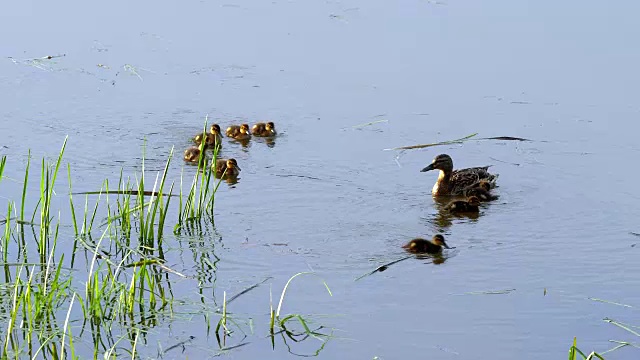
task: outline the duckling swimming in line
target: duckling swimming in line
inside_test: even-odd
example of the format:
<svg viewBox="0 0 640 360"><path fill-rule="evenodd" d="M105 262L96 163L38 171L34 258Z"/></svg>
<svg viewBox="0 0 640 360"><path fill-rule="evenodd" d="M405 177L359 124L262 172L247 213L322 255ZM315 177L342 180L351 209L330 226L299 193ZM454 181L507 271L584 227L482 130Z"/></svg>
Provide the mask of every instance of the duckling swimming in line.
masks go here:
<svg viewBox="0 0 640 360"><path fill-rule="evenodd" d="M208 133L204 135L204 139L206 147L213 147L222 146L221 138L215 135L217 134ZM203 134L198 134L193 138L193 142L197 145L199 146L201 143L203 138Z"/></svg>
<svg viewBox="0 0 640 360"><path fill-rule="evenodd" d="M221 129L219 125L214 123L214 124L211 125L210 130L210 134L214 135L216 139L217 142L219 142L222 140Z"/></svg>
<svg viewBox="0 0 640 360"><path fill-rule="evenodd" d="M446 210L452 213L479 213L479 207L480 203L479 199L475 196L471 196L466 200L459 200L451 202L445 206L445 210Z"/></svg>
<svg viewBox="0 0 640 360"><path fill-rule="evenodd" d="M227 136L236 140L248 140L252 137L251 136L248 124L243 124L239 126L235 125L229 126L226 130L226 134Z"/></svg>
<svg viewBox="0 0 640 360"><path fill-rule="evenodd" d="M420 238L412 239L414 240L409 241L406 245L402 246L407 251L413 253L441 254L443 247L449 249L451 248L447 245L443 236L439 234L433 236L432 240L428 240Z"/></svg>
<svg viewBox="0 0 640 360"><path fill-rule="evenodd" d="M421 170L422 173L430 170L439 169L440 173L437 181L432 189L432 195L436 196L449 195L462 195L464 189L482 180L486 180L493 188L498 176L497 174L492 174L487 171L489 166L468 168L463 169L453 170L453 162L450 156L446 154L440 154L434 158L431 164Z"/></svg>
<svg viewBox="0 0 640 360"><path fill-rule="evenodd" d="M215 172L217 177L234 177L238 176L241 170L238 165L236 160L233 158L228 159L217 159L215 166Z"/></svg>
<svg viewBox="0 0 640 360"><path fill-rule="evenodd" d="M275 126L273 122L269 122L265 123L257 123L252 127L251 132L254 136L263 137L269 137L274 136L277 134L275 130Z"/></svg>
<svg viewBox="0 0 640 360"><path fill-rule="evenodd" d="M220 133L220 128L218 124L212 124L210 128L210 132L205 134L201 133L198 134L193 137L193 141L196 145L200 145L202 141L204 134L205 142L206 146L221 146L222 136Z"/></svg>
<svg viewBox="0 0 640 360"><path fill-rule="evenodd" d="M198 161L200 157L200 148L195 146L190 146L192 147L187 148L184 153L184 161L192 163L198 162Z"/></svg>

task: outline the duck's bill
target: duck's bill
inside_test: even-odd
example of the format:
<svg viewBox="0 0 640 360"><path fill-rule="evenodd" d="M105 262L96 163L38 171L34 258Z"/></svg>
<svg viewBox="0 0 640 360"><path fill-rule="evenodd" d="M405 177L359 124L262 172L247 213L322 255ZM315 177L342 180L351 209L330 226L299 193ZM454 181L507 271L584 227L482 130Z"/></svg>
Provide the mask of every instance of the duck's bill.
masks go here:
<svg viewBox="0 0 640 360"><path fill-rule="evenodd" d="M433 164L431 164L421 170L421 172L426 172L432 170L434 170Z"/></svg>
<svg viewBox="0 0 640 360"><path fill-rule="evenodd" d="M447 249L453 249L445 243L443 243L443 247Z"/></svg>

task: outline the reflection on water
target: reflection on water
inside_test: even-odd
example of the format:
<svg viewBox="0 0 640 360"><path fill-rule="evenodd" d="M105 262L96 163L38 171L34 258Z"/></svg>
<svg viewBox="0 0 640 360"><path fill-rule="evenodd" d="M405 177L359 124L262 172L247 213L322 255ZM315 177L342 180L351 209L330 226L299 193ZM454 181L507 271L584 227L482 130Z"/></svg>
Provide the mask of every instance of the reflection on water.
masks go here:
<svg viewBox="0 0 640 360"><path fill-rule="evenodd" d="M415 255L415 258L421 260L429 260L423 263L425 264L431 264L438 265L443 264L446 260L450 258L446 252L445 253L436 255L418 254Z"/></svg>
<svg viewBox="0 0 640 360"><path fill-rule="evenodd" d="M445 208L451 201L466 200L461 197L440 196L442 197L433 197L434 206L437 211L436 213L431 215L428 221L432 223L439 232L448 232L456 219L469 219L470 222L475 223L484 214L483 207L488 206L488 202L481 205L481 211L477 213L452 213Z"/></svg>
<svg viewBox="0 0 640 360"><path fill-rule="evenodd" d="M238 184L239 182L240 177L236 175L226 175L222 176L219 174L217 174L215 175L216 179L223 180L230 186Z"/></svg>
<svg viewBox="0 0 640 360"><path fill-rule="evenodd" d="M235 139L231 138L228 140L232 143L240 144L243 148L247 148L249 147L251 143L251 139Z"/></svg>
<svg viewBox="0 0 640 360"><path fill-rule="evenodd" d="M272 148L275 147L276 143L276 137L274 136L275 137L270 137L264 138L266 143L268 147Z"/></svg>

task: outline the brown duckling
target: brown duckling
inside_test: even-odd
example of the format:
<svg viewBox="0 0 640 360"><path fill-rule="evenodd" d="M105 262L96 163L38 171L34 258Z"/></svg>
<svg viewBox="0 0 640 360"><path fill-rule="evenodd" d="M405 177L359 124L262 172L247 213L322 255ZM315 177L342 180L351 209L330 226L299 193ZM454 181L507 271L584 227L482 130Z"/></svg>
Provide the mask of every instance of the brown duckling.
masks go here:
<svg viewBox="0 0 640 360"><path fill-rule="evenodd" d="M477 197L481 201L490 201L495 200L499 198L499 196L491 194L490 191L491 187L491 183L485 180L480 180L479 182L467 188L463 191L463 195L467 198L473 196Z"/></svg>
<svg viewBox="0 0 640 360"><path fill-rule="evenodd" d="M260 137L269 137L274 136L277 134L276 132L274 123L272 122L262 123L261 121L261 123L257 123L252 127L251 132L254 135Z"/></svg>
<svg viewBox="0 0 640 360"><path fill-rule="evenodd" d="M215 134L209 133L205 133L204 136L205 146L208 147L217 147L222 145L221 138ZM194 143L199 146L201 143L203 138L203 134L197 134L193 139Z"/></svg>
<svg viewBox="0 0 640 360"><path fill-rule="evenodd" d="M217 142L220 142L222 139L221 129L219 125L214 123L214 124L211 125L210 130L210 134L214 135L216 139Z"/></svg>
<svg viewBox="0 0 640 360"><path fill-rule="evenodd" d="M184 153L184 161L194 163L198 162L198 161L200 157L200 148L195 146L190 146L192 147L187 148Z"/></svg>
<svg viewBox="0 0 640 360"><path fill-rule="evenodd" d="M403 246L402 247L407 251L413 253L441 254L443 247L449 249L451 248L447 245L443 236L439 234L433 236L432 240L428 240L420 238L413 239Z"/></svg>
<svg viewBox="0 0 640 360"><path fill-rule="evenodd" d="M476 196L472 196L465 200L457 200L451 202L445 206L445 210L446 210L452 213L478 213L479 211L480 200Z"/></svg>
<svg viewBox="0 0 640 360"><path fill-rule="evenodd" d="M251 138L251 136L248 124L243 124L239 126L235 125L229 126L226 130L226 134L227 136L236 140L247 140Z"/></svg>
<svg viewBox="0 0 640 360"><path fill-rule="evenodd" d="M236 160L233 158L228 159L217 159L215 166L216 177L234 177L238 176L241 170L238 165Z"/></svg>
<svg viewBox="0 0 640 360"><path fill-rule="evenodd" d="M212 124L210 128L210 132L205 134L204 134L206 146L221 146L222 137L220 128L218 124ZM193 140L195 144L200 145L203 138L203 133L200 133L194 136Z"/></svg>
<svg viewBox="0 0 640 360"><path fill-rule="evenodd" d="M477 187L481 188L486 191L490 191L491 189L495 187L495 183L493 183L485 179L480 179L476 185L476 187Z"/></svg>

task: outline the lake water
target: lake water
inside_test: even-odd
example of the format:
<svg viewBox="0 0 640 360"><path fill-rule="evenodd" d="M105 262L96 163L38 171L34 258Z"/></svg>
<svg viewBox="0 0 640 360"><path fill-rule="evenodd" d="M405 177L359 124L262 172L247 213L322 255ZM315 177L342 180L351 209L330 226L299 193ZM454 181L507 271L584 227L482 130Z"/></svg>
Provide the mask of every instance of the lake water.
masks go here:
<svg viewBox="0 0 640 360"><path fill-rule="evenodd" d="M149 180L163 168L171 147L176 147L169 180L178 182L183 170L188 180L196 169L183 166L181 153L207 117L224 127L233 123L273 120L280 133L272 146L254 138L247 148L225 141L222 154L235 157L243 170L237 185L222 184L216 198L215 222L201 238L167 235L164 242L168 266L190 277L169 277L176 302L137 348L143 358L157 358L164 349L188 341L166 353L163 358L209 358L219 347L200 312L220 307L224 290L229 296L267 278L273 278L229 304L228 311L246 322L247 337L231 336L226 345L249 344L228 351L229 358L293 358L280 338L273 349L268 334L270 289L276 304L287 280L300 271L314 271L331 287L331 297L316 276L296 278L287 293L282 312L304 314L333 335L318 357L368 359L564 358L575 336L582 351L604 351L616 346L608 340L634 340L632 334L601 320L606 317L639 326L638 310L588 299L593 298L640 306L640 259L638 211L638 176L640 97L639 2L421 1L350 1L149 2L13 2L0 15L0 30L5 34L0 52L0 154L8 156L5 178L0 185L0 209L10 200L19 202L28 150L32 151L35 174L41 157L57 155L65 136L69 136L63 164L70 163L74 191L98 191L106 177L116 183L121 167L128 177L140 170L143 142L147 140L146 163ZM483 206L479 218L443 219L429 192L438 174L418 172L438 153L450 153L456 167L488 165L500 175L496 192L501 199ZM442 232L453 249L443 264L412 258L357 281L358 277L405 255L400 246L414 237L428 237ZM58 180L56 204L62 215L60 253L71 248L74 230L70 227L65 169ZM475 133L481 137L516 136L534 141L469 140L463 143L401 152L382 149L456 139ZM314 338L290 345L292 353L313 354L322 343ZM606 359L637 359L639 350L628 347L607 354ZM82 357L93 355L89 336L77 342ZM80 291L86 278L84 261L75 276ZM32 180L30 205L36 207L38 184ZM53 59L26 61L51 55ZM78 208L85 198L76 195ZM176 223L171 215L167 230Z"/></svg>

